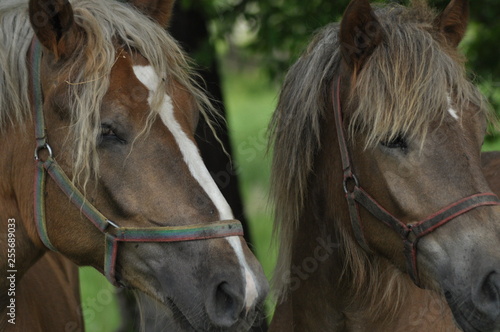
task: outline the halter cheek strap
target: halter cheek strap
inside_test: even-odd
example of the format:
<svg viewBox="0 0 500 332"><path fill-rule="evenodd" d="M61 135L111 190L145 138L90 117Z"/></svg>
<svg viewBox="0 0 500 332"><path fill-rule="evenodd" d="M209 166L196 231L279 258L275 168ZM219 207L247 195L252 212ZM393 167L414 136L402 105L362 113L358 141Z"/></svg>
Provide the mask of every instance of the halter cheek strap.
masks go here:
<svg viewBox="0 0 500 332"><path fill-rule="evenodd" d="M341 79L339 78L332 97L334 102L335 122L343 169L343 187L348 206L352 229L355 237L360 246L367 252L372 252L364 235L362 222L359 212L360 205L373 215L377 219L396 232L403 241L407 268L408 273L416 285L420 286L417 263L417 246L420 239L457 217L474 209L483 206L500 205L500 200L494 193L480 193L468 196L449 205L437 212L418 222L406 224L398 219L385 209L360 186L358 180L353 172L343 124L340 94L340 87Z"/></svg>
<svg viewBox="0 0 500 332"><path fill-rule="evenodd" d="M52 150L47 140L43 111L43 98L41 89L40 70L42 53L41 44L34 38L31 50L33 96L32 101L34 107L36 144L35 153L34 204L34 217L40 238L44 245L52 251L58 251L50 241L47 230L45 211L45 191L46 175L47 173L70 200L92 223L98 229L104 234L105 246L104 273L110 282L117 286L119 285L116 279L116 262L119 242L174 242L200 240L236 236L243 236L243 229L241 223L237 220L226 220L203 224L183 226L149 227L145 228L131 227L120 227L100 213L84 196L66 175L53 156ZM48 154L48 158L41 158L40 154L44 149Z"/></svg>

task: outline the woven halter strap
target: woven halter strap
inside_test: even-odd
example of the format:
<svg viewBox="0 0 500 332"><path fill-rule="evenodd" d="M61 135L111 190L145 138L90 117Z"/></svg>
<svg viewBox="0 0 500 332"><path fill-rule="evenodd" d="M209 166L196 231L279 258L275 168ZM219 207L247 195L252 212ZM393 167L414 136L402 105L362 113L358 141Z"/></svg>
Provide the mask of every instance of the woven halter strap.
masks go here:
<svg viewBox="0 0 500 332"><path fill-rule="evenodd" d="M92 223L100 231L104 233L105 247L104 267L103 272L110 282L119 287L115 272L118 247L119 242L174 242L200 240L236 236L243 236L243 229L241 223L237 220L226 220L209 223L184 226L149 227L145 228L119 226L100 213L74 185L54 158L52 150L47 140L43 111L43 99L40 78L40 71L42 52L41 45L35 37L31 48L32 76L32 102L34 107L36 144L35 153L34 202L34 217L40 239L49 250L58 251L50 241L47 228L45 212L45 185L47 173L70 200ZM44 159L39 155L44 149L49 156Z"/></svg>
<svg viewBox="0 0 500 332"><path fill-rule="evenodd" d="M385 209L361 187L357 178L353 172L343 123L340 93L341 78L339 78L335 89L332 89L332 101L336 103L335 114L335 122L343 169L343 187L348 206L351 224L356 240L365 251L372 252L364 235L362 222L359 212L360 205L373 215L377 219L395 231L401 238L403 242L406 261L407 271L416 285L420 286L417 263L417 246L420 239L453 219L478 207L485 206L500 205L500 200L494 193L477 193L454 202L419 222L405 223L398 219Z"/></svg>

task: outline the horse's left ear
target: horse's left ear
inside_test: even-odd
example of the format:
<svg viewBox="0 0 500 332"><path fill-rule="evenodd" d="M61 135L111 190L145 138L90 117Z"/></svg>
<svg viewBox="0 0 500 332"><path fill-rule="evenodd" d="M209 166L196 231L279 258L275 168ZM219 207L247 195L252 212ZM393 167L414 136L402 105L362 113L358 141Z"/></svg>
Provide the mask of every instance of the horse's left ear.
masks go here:
<svg viewBox="0 0 500 332"><path fill-rule="evenodd" d="M44 1L38 0L30 0L29 5L29 14L31 24L39 41L58 58L63 57L71 53L74 42L73 38L76 32L76 26L74 22L73 10L71 5L68 0L48 0Z"/></svg>
<svg viewBox="0 0 500 332"><path fill-rule="evenodd" d="M457 47L465 35L469 17L469 5L468 0L452 0L441 14L437 17L436 22L437 27L445 37L446 39L452 47Z"/></svg>
<svg viewBox="0 0 500 332"><path fill-rule="evenodd" d="M175 0L131 0L128 2L134 6L146 15L152 18L156 21L163 27L167 27L170 21L174 3L175 3Z"/></svg>
<svg viewBox="0 0 500 332"><path fill-rule="evenodd" d="M342 54L344 59L356 73L360 70L368 58L382 41L384 35L383 30L368 0L352 0L346 10L342 19L340 30L340 43Z"/></svg>

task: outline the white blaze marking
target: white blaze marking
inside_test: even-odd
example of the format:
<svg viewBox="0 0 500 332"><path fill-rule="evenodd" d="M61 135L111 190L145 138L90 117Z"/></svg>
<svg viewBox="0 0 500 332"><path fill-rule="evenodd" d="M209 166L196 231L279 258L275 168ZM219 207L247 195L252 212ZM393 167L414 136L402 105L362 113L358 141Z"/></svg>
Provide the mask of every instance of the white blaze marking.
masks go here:
<svg viewBox="0 0 500 332"><path fill-rule="evenodd" d="M159 114L163 122L173 135L179 147L185 161L192 175L198 182L212 200L219 213L221 220L225 220L234 219L231 209L211 176L202 159L198 149L192 140L188 138L175 118L171 97L165 94ZM246 287L245 302L247 311L254 304L258 294L254 276L245 259L241 243L240 238L235 236L225 238L234 250L239 261L244 270L244 275L246 282ZM160 82L159 77L151 66L133 66L134 73L141 83L145 85L150 90L148 102L152 104L153 93L157 88Z"/></svg>
<svg viewBox="0 0 500 332"><path fill-rule="evenodd" d="M447 98L449 106L448 112L454 119L458 120L459 118L457 111L453 109L452 105L452 101L450 96L447 97Z"/></svg>

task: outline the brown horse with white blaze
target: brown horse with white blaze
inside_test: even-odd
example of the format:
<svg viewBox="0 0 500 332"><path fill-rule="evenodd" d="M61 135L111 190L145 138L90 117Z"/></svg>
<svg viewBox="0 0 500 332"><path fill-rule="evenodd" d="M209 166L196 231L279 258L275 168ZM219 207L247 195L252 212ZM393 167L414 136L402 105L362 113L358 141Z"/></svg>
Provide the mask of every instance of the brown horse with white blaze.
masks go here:
<svg viewBox="0 0 500 332"><path fill-rule="evenodd" d="M499 199L491 190L482 172L480 152L489 115L488 108L478 90L467 80L464 61L457 48L465 33L468 17L467 0L452 0L442 13L436 13L423 1L416 0L408 7L394 4L373 8L367 0L351 0L340 24L332 24L322 29L287 75L271 127L274 146L272 186L276 207L276 226L280 247L275 282L279 302L271 326L272 331L444 331L488 332L500 330L500 212Z"/></svg>
<svg viewBox="0 0 500 332"><path fill-rule="evenodd" d="M0 229L7 230L9 223L15 224L15 278L19 286L24 275L49 248L60 253L78 265L90 265L103 272L115 284L137 289L153 297L173 313L176 330L247 330L258 315L268 287L261 267L242 238L241 226L233 217L232 212L203 163L193 137L200 111L204 117L211 108L207 98L191 77L188 62L177 44L165 30L173 5L173 0L157 1L136 0L126 4L115 1L65 0L31 0L29 4L8 0L0 4L0 139L4 146L0 160ZM3 277L0 283L0 330L7 326L8 281ZM0 254L6 258L12 242L3 237L0 241ZM2 258L0 270L13 270ZM31 317L16 317L25 320Z"/></svg>

